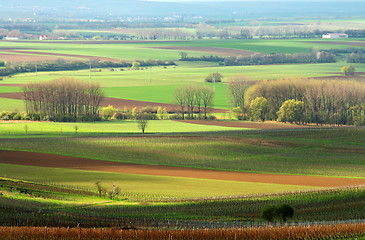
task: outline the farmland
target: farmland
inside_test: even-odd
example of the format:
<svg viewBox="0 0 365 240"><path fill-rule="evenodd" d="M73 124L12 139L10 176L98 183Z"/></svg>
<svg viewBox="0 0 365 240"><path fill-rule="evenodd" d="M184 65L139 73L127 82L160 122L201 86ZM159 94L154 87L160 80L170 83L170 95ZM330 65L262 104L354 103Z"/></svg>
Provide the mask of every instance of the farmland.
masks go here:
<svg viewBox="0 0 365 240"><path fill-rule="evenodd" d="M222 228L207 233L232 238L252 236L252 231L265 237L267 233L266 223L260 217L260 211L265 205L289 203L296 211L289 223L314 225L313 221L350 221L364 218L365 174L365 128L361 127L249 121L239 121L232 112L232 104L228 91L228 81L244 76L252 82L285 78L324 79L364 81L365 67L363 63L353 63L357 73L353 76L344 76L339 71L346 63L344 55L339 55L336 63L280 64L240 66L225 66L215 61L178 61L182 50L190 57L216 55L220 57L278 53L292 54L309 52L311 48L323 50L333 49L364 48L363 39L329 40L309 39L222 39L209 39L182 41L80 41L1 41L0 59L17 64L24 62L35 64L46 60L91 62L89 69L56 71L24 72L5 77L0 82L0 111L25 112L21 91L25 84L69 77L85 82L98 82L106 95L100 107L106 107L111 103L117 109L132 112L133 107L165 107L174 114L176 110L174 92L177 87L184 85L214 86L203 81L209 73L220 72L224 77L222 83L215 83L215 96L210 114L219 120L149 120L146 132L142 134L135 119L111 119L93 122L0 121L0 226L46 226L55 228L38 229L37 234L26 228L0 228L14 238L38 234L42 237L72 235L81 240L88 232L101 237L114 235L140 239L158 236L162 239L184 234L191 238L204 239L206 233L192 230L170 230L190 228ZM288 232L298 232L297 239L309 237L308 232L330 238L334 228L339 232L337 236L355 237L363 235L363 225L350 224L314 226L310 230L299 227L273 227L269 230L286 240ZM131 63L137 60L174 60L176 65L144 67L138 71L128 67L97 68L91 65L96 60ZM115 232L109 229L93 229L87 227L120 227L133 230ZM98 189L96 182L103 187Z"/></svg>

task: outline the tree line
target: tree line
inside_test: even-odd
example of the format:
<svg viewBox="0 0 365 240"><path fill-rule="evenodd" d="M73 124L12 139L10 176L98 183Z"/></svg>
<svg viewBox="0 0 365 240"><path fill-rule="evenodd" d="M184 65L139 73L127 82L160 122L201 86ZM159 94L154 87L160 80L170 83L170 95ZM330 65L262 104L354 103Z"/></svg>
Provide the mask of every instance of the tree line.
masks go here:
<svg viewBox="0 0 365 240"><path fill-rule="evenodd" d="M52 71L58 71L79 70L93 68L128 68L132 67L133 63L129 62L120 62L104 61L100 61L96 59L88 61L67 61L60 59L53 62L29 63L17 63L13 64L9 63L5 64L5 68L0 69L0 76L7 76L19 73L33 72ZM169 61L157 60L150 59L148 60L136 60L141 67L154 66L165 66L176 65L173 61Z"/></svg>
<svg viewBox="0 0 365 240"><path fill-rule="evenodd" d="M350 80L344 81L309 79L284 79L272 81L263 81L251 86L247 81L241 81L240 83L231 83L229 89L231 97L237 108L234 109L235 113L242 119L262 120L276 120L285 122L306 123L341 125L361 125L365 124L365 83ZM232 85L236 84L239 88Z"/></svg>
<svg viewBox="0 0 365 240"><path fill-rule="evenodd" d="M36 114L42 120L69 122L80 120L81 121L92 121L99 120L99 107L104 95L103 91L101 89L99 84L90 82L83 82L69 78L63 78L47 82L31 83L23 87L23 94L25 102L27 114L31 116Z"/></svg>
<svg viewBox="0 0 365 240"><path fill-rule="evenodd" d="M174 92L174 97L176 102L180 109L181 117L183 119L187 118L190 119L194 119L194 113L198 113L199 118L203 113L204 120L208 118L207 116L209 108L213 106L213 99L215 92L211 87L207 86L189 85L181 86L176 88ZM185 116L186 113L186 118Z"/></svg>
<svg viewBox="0 0 365 240"><path fill-rule="evenodd" d="M180 57L179 61L203 61L218 62L222 65L227 66L233 66L256 65L284 64L295 63L335 63L337 60L335 54L330 52L324 51L314 51L307 53L296 53L292 54L284 53L277 53L265 54L257 53L250 56L225 57L215 56L210 56L192 57L188 56Z"/></svg>

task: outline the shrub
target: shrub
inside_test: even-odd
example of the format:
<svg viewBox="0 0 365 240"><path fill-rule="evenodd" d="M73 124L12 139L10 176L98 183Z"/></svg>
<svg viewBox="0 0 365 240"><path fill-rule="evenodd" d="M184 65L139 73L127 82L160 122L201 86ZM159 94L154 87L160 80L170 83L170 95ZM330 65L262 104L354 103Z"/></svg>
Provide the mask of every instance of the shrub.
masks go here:
<svg viewBox="0 0 365 240"><path fill-rule="evenodd" d="M277 207L274 205L267 205L263 207L261 211L260 218L261 218L270 222L272 222L274 220L277 215Z"/></svg>
<svg viewBox="0 0 365 240"><path fill-rule="evenodd" d="M354 75L355 71L355 68L349 65L348 65L346 66L345 66L341 68L341 72L345 74L346 76L350 76Z"/></svg>
<svg viewBox="0 0 365 240"><path fill-rule="evenodd" d="M294 215L294 210L289 204L285 204L285 203L281 205L277 208L278 214L285 223L287 219L288 218L292 218Z"/></svg>

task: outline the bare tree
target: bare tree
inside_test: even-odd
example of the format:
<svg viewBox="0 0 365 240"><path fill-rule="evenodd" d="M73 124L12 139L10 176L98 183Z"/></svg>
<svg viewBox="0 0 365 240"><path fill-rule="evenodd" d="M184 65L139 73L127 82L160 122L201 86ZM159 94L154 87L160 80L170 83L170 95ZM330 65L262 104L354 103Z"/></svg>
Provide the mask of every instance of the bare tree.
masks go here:
<svg viewBox="0 0 365 240"><path fill-rule="evenodd" d="M174 92L174 96L176 103L180 106L182 117L183 120L184 118L185 109L186 105L186 100L185 95L186 95L185 91L185 87L183 86L179 86L181 87L177 87Z"/></svg>
<svg viewBox="0 0 365 240"><path fill-rule="evenodd" d="M136 119L136 120L138 124L138 128L141 129L143 134L145 133L145 129L147 128L149 118L149 114L145 112L143 113L141 112L137 114Z"/></svg>
<svg viewBox="0 0 365 240"><path fill-rule="evenodd" d="M207 115L208 107L214 106L213 105L213 100L215 92L212 88L207 86L204 86L200 88L200 90L201 102L204 109L204 118L207 119Z"/></svg>

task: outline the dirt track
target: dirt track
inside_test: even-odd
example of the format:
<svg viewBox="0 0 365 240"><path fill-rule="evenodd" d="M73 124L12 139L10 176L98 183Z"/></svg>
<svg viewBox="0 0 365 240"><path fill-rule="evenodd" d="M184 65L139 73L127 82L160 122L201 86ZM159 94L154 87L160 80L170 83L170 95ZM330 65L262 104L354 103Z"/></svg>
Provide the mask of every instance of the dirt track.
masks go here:
<svg viewBox="0 0 365 240"><path fill-rule="evenodd" d="M120 173L139 174L151 175L196 178L203 179L225 180L234 181L254 182L297 185L319 187L330 187L356 185L365 184L365 179L332 178L328 177L299 176L291 175L268 174L250 173L222 171L198 169L181 167L177 167L153 165L143 165L102 161L80 158L47 154L28 152L8 151L0 150L0 163L44 167L63 168L85 170Z"/></svg>
<svg viewBox="0 0 365 240"><path fill-rule="evenodd" d="M157 103L153 102L142 101L123 99L116 98L104 97L100 105L100 106L105 107L111 105L115 108L123 110L126 109L132 110L135 106L138 109L149 106L153 108L154 107L158 107L160 106L170 112L176 112L179 110L179 106L172 104ZM10 93L0 93L0 98L8 98L21 100L23 97L22 93L18 92L14 92ZM209 112L217 113L228 112L228 110L222 109L209 108Z"/></svg>
<svg viewBox="0 0 365 240"><path fill-rule="evenodd" d="M173 50L192 51L206 52L208 53L217 55L234 56L250 56L256 52L243 50L226 48L205 47L185 46L169 46L167 47L148 47L151 48L162 49L169 50Z"/></svg>
<svg viewBox="0 0 365 240"><path fill-rule="evenodd" d="M180 122L190 123L192 124L209 125L240 128L247 128L264 130L279 129L285 129L304 128L313 127L315 126L300 125L296 125L281 123L272 123L264 122L266 123L247 122L243 122L223 121L214 121L194 120L180 120Z"/></svg>

